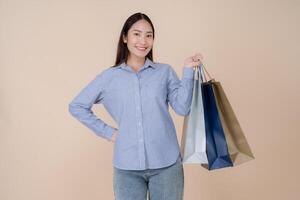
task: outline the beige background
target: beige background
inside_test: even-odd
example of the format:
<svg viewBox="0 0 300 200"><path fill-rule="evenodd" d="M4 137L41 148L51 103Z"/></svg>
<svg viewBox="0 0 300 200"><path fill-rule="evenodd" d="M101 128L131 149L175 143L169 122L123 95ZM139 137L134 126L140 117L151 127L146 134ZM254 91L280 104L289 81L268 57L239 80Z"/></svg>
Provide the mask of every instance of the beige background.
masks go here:
<svg viewBox="0 0 300 200"><path fill-rule="evenodd" d="M204 64L212 76L221 82L238 118L256 158L252 161L236 167L209 172L198 165L184 165L185 177L185 200L209 200L298 199L300 194L299 130L299 72L300 1L286 0L261 1L257 0L158 1L65 1L30 1L0 0L0 7L0 103L0 200L80 200L113 199L112 174L112 143L98 137L68 114L68 102L98 73L114 63L117 41L122 26L127 17L138 11L145 12L152 20L156 29L156 36L154 46L154 60L171 64L181 78L184 58L200 51L204 57ZM101 104L92 108L96 114L110 125L117 126ZM176 125L180 143L183 118L170 110Z"/></svg>

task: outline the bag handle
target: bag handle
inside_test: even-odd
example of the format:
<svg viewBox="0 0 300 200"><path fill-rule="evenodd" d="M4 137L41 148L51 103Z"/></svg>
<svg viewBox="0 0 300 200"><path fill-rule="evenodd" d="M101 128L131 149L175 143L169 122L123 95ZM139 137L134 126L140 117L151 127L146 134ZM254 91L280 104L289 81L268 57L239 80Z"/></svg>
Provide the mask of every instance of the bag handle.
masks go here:
<svg viewBox="0 0 300 200"><path fill-rule="evenodd" d="M201 69L204 69L210 79L209 81L214 80L210 75L204 66L202 62L201 65L200 63L197 67L197 71L198 81L201 77L201 82L203 82L202 76L203 78L204 76L205 82L208 82L205 74L203 70ZM203 77L202 75L203 73Z"/></svg>

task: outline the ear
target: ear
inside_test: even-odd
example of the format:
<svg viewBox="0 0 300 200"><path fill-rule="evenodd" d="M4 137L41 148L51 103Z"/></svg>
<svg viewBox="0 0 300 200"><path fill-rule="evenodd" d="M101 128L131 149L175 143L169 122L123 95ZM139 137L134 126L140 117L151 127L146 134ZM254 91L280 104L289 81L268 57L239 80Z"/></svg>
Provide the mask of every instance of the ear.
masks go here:
<svg viewBox="0 0 300 200"><path fill-rule="evenodd" d="M123 42L126 43L127 43L126 35L125 37L123 34Z"/></svg>

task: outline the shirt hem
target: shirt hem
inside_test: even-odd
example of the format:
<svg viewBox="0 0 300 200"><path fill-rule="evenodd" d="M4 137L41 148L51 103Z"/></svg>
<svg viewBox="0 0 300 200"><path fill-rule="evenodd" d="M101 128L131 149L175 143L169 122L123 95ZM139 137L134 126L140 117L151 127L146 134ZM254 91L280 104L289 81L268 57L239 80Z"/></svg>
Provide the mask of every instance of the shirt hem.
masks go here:
<svg viewBox="0 0 300 200"><path fill-rule="evenodd" d="M179 151L175 161L174 160L171 162L161 166L157 167L149 167L145 169L135 168L124 168L119 166L115 164L113 164L113 168L114 167L118 169L125 170L148 170L159 169L168 167L178 162L181 162L181 160L182 162L180 153Z"/></svg>

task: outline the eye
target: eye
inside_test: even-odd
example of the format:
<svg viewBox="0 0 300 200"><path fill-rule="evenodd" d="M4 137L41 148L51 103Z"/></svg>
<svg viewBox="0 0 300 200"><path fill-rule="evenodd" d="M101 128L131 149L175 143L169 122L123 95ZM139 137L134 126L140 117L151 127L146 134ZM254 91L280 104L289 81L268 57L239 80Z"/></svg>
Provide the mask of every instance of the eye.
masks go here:
<svg viewBox="0 0 300 200"><path fill-rule="evenodd" d="M148 37L152 37L152 35L148 35Z"/></svg>
<svg viewBox="0 0 300 200"><path fill-rule="evenodd" d="M134 33L134 35L140 35L138 33Z"/></svg>

